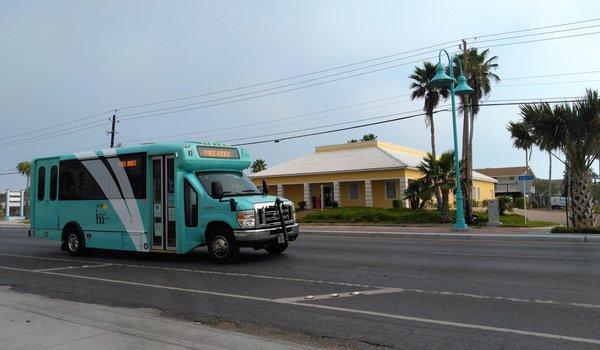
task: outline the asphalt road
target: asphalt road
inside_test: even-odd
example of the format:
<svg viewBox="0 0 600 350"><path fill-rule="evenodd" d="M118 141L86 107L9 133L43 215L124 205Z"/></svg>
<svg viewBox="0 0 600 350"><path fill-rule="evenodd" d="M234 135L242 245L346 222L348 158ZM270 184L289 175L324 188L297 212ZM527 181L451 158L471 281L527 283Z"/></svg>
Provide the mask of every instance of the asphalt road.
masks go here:
<svg viewBox="0 0 600 350"><path fill-rule="evenodd" d="M327 339L327 343L356 348L384 347L408 349L585 349L600 348L600 244L436 240L311 236L302 236L281 256L271 256L262 251L243 250L241 257L235 265L222 266L211 263L204 248L185 256L99 251L89 257L75 259L60 251L58 242L28 238L23 228L0 228L0 285L13 285L13 290L68 300L123 307L150 307L159 309L168 316L220 326L231 325L242 331L299 338Z"/></svg>

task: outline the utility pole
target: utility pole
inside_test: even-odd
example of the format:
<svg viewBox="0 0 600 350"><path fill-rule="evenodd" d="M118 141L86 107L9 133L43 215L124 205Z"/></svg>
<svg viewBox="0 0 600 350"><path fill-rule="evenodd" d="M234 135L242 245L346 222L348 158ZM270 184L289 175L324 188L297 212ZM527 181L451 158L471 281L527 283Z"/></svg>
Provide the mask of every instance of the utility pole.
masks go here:
<svg viewBox="0 0 600 350"><path fill-rule="evenodd" d="M115 131L116 125L116 117L117 111L116 108L112 117L112 123L110 135L111 135L110 142L110 148L114 148L114 142L116 130Z"/></svg>

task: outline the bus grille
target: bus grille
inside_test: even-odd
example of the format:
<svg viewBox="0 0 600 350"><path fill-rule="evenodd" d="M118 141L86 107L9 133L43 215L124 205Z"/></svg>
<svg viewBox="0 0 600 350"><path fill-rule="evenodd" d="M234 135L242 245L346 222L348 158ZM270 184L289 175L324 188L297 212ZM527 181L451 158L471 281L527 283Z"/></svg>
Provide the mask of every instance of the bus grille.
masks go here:
<svg viewBox="0 0 600 350"><path fill-rule="evenodd" d="M275 226L280 225L281 222L278 214L277 209L274 205L270 205L272 206L267 206L257 209L258 224L262 226ZM282 213L286 222L291 222L292 213L292 209L290 205L285 205L285 203L282 207Z"/></svg>

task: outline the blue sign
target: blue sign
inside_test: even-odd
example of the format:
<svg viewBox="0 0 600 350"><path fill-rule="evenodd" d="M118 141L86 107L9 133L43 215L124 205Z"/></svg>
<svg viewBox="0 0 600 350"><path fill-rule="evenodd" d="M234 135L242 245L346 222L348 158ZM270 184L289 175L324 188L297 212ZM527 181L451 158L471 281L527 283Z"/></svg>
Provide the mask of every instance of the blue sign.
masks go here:
<svg viewBox="0 0 600 350"><path fill-rule="evenodd" d="M524 181L525 180L534 180L535 178L534 176L528 175L520 175L522 176L518 176L518 180Z"/></svg>

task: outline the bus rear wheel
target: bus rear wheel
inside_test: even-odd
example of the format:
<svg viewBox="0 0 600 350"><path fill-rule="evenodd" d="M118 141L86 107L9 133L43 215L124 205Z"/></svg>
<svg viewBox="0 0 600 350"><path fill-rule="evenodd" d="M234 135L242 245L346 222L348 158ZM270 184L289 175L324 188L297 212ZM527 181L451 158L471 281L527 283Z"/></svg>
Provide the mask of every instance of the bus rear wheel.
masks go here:
<svg viewBox="0 0 600 350"><path fill-rule="evenodd" d="M208 243L208 247L209 253L213 261L220 264L226 264L233 263L237 258L239 254L239 247L235 239L231 233L224 230L219 230L211 234Z"/></svg>

